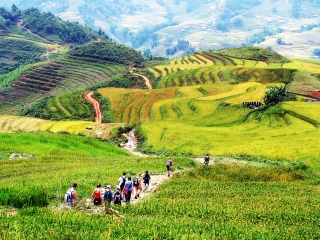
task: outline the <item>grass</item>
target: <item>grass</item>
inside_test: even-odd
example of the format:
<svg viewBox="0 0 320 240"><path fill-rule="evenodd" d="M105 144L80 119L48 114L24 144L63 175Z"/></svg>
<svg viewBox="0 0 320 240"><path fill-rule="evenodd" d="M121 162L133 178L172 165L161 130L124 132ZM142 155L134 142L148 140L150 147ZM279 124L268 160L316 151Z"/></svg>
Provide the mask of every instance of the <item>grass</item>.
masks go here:
<svg viewBox="0 0 320 240"><path fill-rule="evenodd" d="M47 238L74 238L85 239L90 237L122 238L139 239L144 238L167 239L201 239L230 238L234 239L253 238L261 239L266 238L285 239L316 238L319 233L317 225L319 215L314 209L319 207L318 194L318 188L310 182L313 175L305 171L283 167L267 167L261 168L218 165L211 167L202 166L176 176L169 181L160 186L154 196L133 206L128 206L117 209L126 217L122 219L108 215L88 214L84 211L71 210L67 211L55 211L49 208L23 208L16 216L0 218L3 228L0 234L3 239L7 239L13 236L39 238L45 234ZM79 192L83 193L84 188L89 182L79 184ZM126 227L134 225L139 227L129 229ZM101 225L108 226L100 231ZM77 231L72 230L77 225ZM54 180L51 185L55 184Z"/></svg>
<svg viewBox="0 0 320 240"><path fill-rule="evenodd" d="M162 121L143 123L142 130L146 133L152 132L152 137L148 137L147 145L153 145L157 149L167 148L169 150L177 152L190 152L197 156L208 152L212 155L228 156L234 154L247 153L251 155L270 157L278 159L287 159L290 161L303 161L319 169L317 145L314 137L319 133L319 129L308 123L292 116L286 116L292 124L288 126L284 121L280 119L277 125L270 126L270 118L262 118L261 121L252 119L249 123L239 123L239 115L249 113L249 110L241 109L235 114L234 110L228 111L227 110L218 112L221 117L213 117L213 114L205 108L205 111L211 115L206 118L204 117L199 121L193 123L173 121ZM167 135L161 137L165 128ZM197 109L196 102L193 103ZM203 126L204 123L209 126ZM153 126L157 126L156 130Z"/></svg>
<svg viewBox="0 0 320 240"><path fill-rule="evenodd" d="M3 194L0 198L0 204L4 205L8 204L18 208L22 207L21 202L26 202L28 196L38 195L41 188L45 191L43 202L60 204L66 189L71 182L78 182L79 186L83 185L79 193L82 198L91 196L92 187L99 182L106 184L110 184L114 187L118 176L125 170L133 175L148 169L151 173L164 171L164 164L166 160L162 158L135 158L130 156L127 152L108 143L93 138L81 137L75 135L63 134L35 133L24 133L22 134L4 134L0 135L1 142L0 147L1 155L8 152L23 153L28 153L35 157L31 159L25 160L18 159L1 161L1 185L0 192L18 193L22 192L19 199L9 199L12 202L6 203L8 200ZM180 158L176 160L176 167L180 169L191 165L191 161L185 158ZM31 201L30 206L38 206L36 203Z"/></svg>

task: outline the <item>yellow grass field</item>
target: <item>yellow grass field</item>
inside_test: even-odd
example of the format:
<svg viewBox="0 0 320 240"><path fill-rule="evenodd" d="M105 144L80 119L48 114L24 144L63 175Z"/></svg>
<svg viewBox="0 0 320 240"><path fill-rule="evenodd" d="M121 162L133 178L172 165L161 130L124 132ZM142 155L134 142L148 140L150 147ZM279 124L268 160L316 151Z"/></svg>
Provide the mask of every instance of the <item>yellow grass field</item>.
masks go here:
<svg viewBox="0 0 320 240"><path fill-rule="evenodd" d="M4 115L0 115L0 133L6 133L29 132L48 131L56 133L61 132L67 132L71 134L83 134L87 136L90 136L105 139L109 139L110 130L124 124L117 124L113 123L107 124L98 124L94 122L80 121L52 121L33 118L25 117L14 116ZM92 128L92 130L85 129L88 127Z"/></svg>

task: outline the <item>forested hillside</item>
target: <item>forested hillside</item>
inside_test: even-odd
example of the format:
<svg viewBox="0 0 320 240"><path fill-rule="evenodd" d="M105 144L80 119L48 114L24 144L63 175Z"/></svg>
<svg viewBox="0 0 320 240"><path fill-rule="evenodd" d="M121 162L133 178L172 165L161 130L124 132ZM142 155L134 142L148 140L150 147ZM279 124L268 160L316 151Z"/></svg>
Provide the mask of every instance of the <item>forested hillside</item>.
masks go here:
<svg viewBox="0 0 320 240"><path fill-rule="evenodd" d="M13 4L10 10L0 7L0 75L5 74L14 70L23 65L30 64L46 60L49 58L49 52L59 52L57 44L63 45L68 44L81 44L86 43L92 40L109 39L107 35L101 30L97 32L87 27L85 27L75 22L64 21L50 13L41 13L38 9L34 8L23 10L18 10L20 9ZM0 76L0 81L4 78Z"/></svg>
<svg viewBox="0 0 320 240"><path fill-rule="evenodd" d="M103 41L99 42L92 42L82 45L77 46L68 53L70 57L84 60L88 60L96 62L109 62L122 64L129 65L137 65L141 66L144 61L142 55L133 49L120 44L117 44L111 41Z"/></svg>
<svg viewBox="0 0 320 240"><path fill-rule="evenodd" d="M102 0L83 0L79 1L71 0L66 2L59 0L35 0L31 1L7 0L4 6L8 8L14 3L21 9L36 7L45 12L49 11L66 20L79 22L81 25L104 31L113 39L146 53L161 56L177 57L194 51L256 45L269 48L289 57L306 59L317 58L315 50L319 49L319 12L320 4L318 0L289 0L285 1L275 0L245 0L241 1L233 0L207 0L203 1L197 0L134 0L122 1ZM180 48L179 41L185 41L189 43L188 48Z"/></svg>
<svg viewBox="0 0 320 240"><path fill-rule="evenodd" d="M55 16L51 13L41 13L37 8L33 8L21 11L14 4L10 12L4 8L0 8L0 30L1 28L0 34L4 35L12 33L16 33L23 30L28 30L35 34L36 34L45 39L52 42L52 41L60 43L85 43L95 39L101 38L108 39L108 37L102 31L96 32L89 28L83 26L75 22L64 21L58 17Z"/></svg>

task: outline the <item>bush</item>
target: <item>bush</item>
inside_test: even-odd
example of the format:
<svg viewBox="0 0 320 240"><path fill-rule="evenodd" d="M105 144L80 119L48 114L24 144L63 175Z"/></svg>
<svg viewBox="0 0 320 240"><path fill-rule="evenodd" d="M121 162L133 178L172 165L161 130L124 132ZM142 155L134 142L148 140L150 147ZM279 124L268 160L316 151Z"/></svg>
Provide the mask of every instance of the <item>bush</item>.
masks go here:
<svg viewBox="0 0 320 240"><path fill-rule="evenodd" d="M266 91L265 95L263 98L264 103L268 106L272 106L277 104L288 99L289 98L289 94L287 92L287 88L286 86L282 86L278 87L274 86L276 87L272 87L267 91Z"/></svg>

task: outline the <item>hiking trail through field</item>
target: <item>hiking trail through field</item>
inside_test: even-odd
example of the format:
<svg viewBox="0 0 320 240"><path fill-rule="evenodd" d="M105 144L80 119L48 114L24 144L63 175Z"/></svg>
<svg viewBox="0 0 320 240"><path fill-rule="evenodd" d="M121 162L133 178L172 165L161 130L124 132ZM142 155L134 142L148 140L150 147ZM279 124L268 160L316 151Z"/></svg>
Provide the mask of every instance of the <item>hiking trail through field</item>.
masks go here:
<svg viewBox="0 0 320 240"><path fill-rule="evenodd" d="M96 115L95 120L96 123L101 123L102 117L100 107L100 105L98 101L91 96L95 93L93 92L88 92L84 94L85 98L85 99L93 105Z"/></svg>
<svg viewBox="0 0 320 240"><path fill-rule="evenodd" d="M145 83L149 90L153 89L152 86L151 81L145 76L138 73L134 73L134 70L136 70L136 68L133 68L129 71L134 75L139 76L143 78L145 81Z"/></svg>

